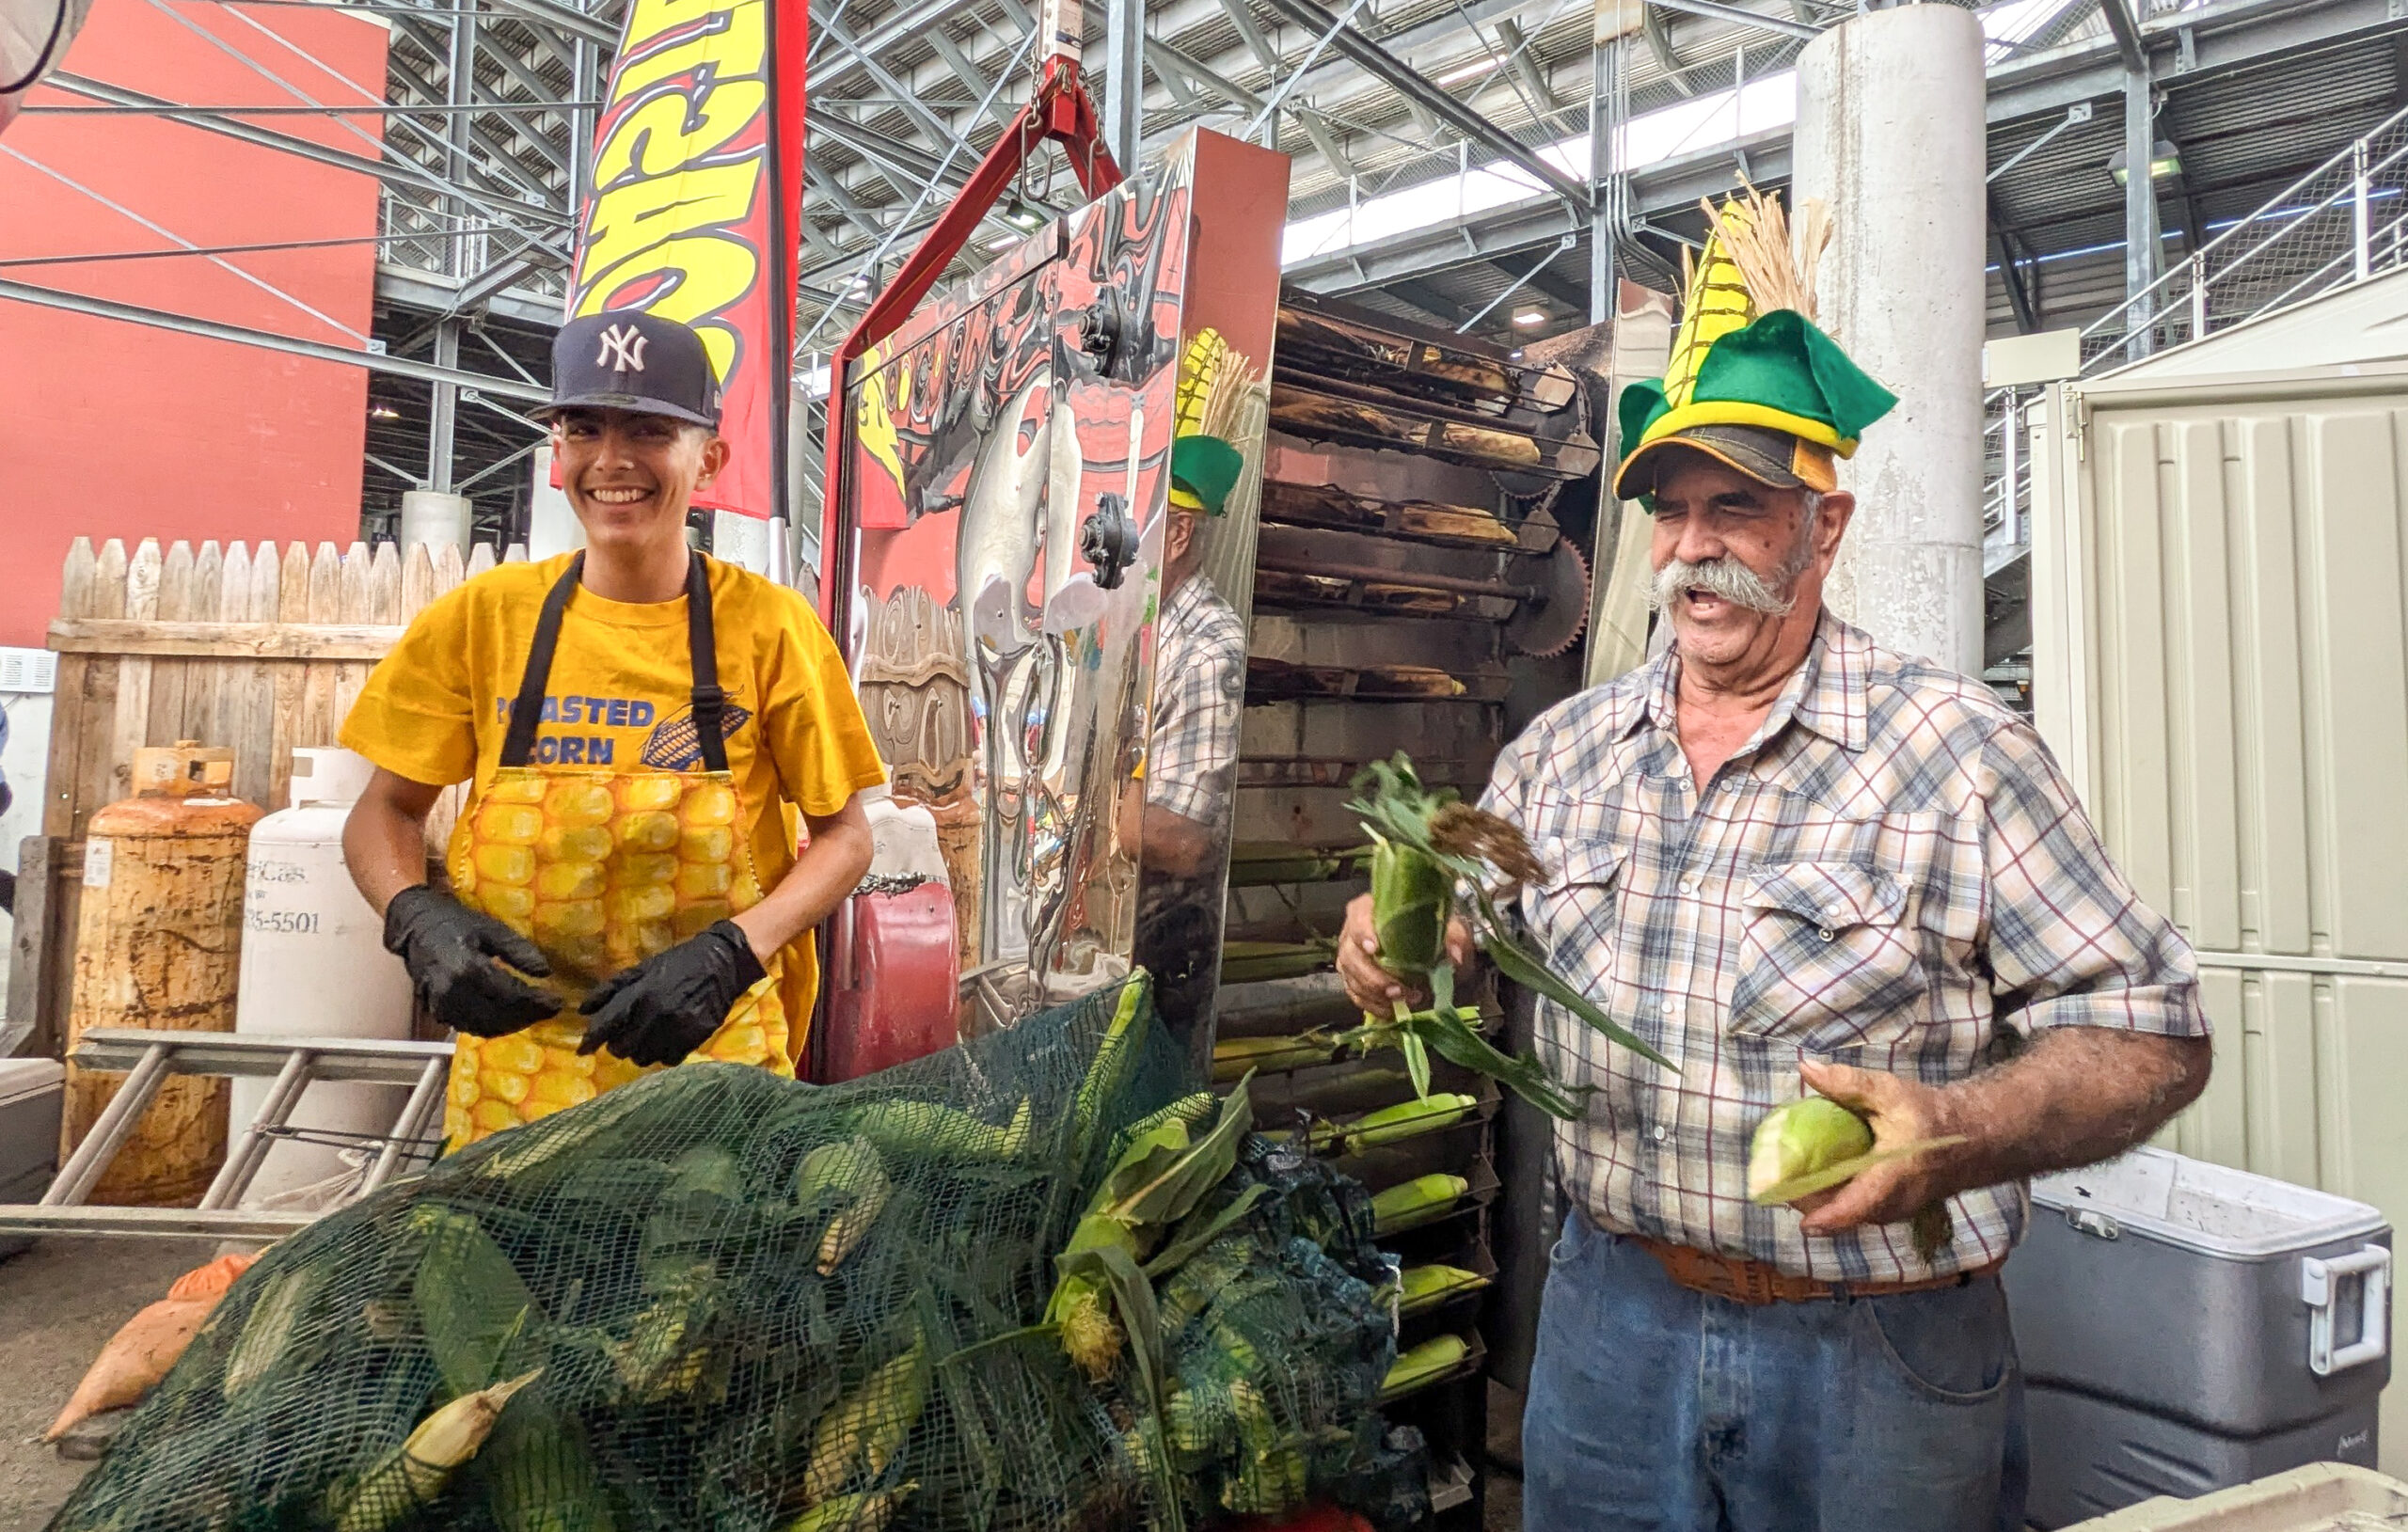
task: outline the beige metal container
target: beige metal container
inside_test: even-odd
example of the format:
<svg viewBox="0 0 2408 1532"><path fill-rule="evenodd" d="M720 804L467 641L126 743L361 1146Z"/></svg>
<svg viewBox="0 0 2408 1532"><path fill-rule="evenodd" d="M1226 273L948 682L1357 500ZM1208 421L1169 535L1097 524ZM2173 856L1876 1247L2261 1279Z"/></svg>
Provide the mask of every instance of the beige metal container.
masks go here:
<svg viewBox="0 0 2408 1532"><path fill-rule="evenodd" d="M92 1028L121 1027L230 1032L234 1027L246 848L260 808L224 795L231 777L231 752L181 742L175 748L136 750L133 774L138 796L97 810L88 823L81 914L76 945L69 1047ZM166 1082L89 1198L109 1205L170 1206L197 1201L227 1153L228 1082L179 1077ZM62 1160L87 1132L123 1079L118 1072L79 1069L70 1065L61 1137Z"/></svg>
<svg viewBox="0 0 2408 1532"><path fill-rule="evenodd" d="M2408 1513L2408 1484L2368 1469L2337 1463L2319 1463L2193 1499L2155 1498L2108 1516L2075 1524L2067 1532L2343 1532L2398 1525Z"/></svg>

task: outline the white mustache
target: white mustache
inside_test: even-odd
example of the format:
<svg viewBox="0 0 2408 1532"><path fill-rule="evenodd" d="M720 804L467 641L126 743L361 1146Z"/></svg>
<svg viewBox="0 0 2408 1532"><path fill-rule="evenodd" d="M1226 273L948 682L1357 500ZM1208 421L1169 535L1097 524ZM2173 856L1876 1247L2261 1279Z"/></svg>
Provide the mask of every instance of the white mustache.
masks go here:
<svg viewBox="0 0 2408 1532"><path fill-rule="evenodd" d="M1656 572L1648 595L1653 608L1667 609L1687 590L1700 589L1734 605L1776 617L1786 616L1794 608L1795 601L1780 594L1744 564L1725 557L1693 563L1675 558Z"/></svg>

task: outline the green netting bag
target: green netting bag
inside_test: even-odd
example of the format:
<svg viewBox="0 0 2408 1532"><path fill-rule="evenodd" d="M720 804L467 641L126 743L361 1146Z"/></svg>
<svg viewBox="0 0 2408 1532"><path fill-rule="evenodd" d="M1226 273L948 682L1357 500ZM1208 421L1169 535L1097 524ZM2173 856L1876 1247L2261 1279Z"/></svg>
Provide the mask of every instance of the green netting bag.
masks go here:
<svg viewBox="0 0 2408 1532"><path fill-rule="evenodd" d="M1198 1210L1190 1262L1232 1277L1173 1302L1180 1271L1161 1276L1160 1378L1125 1366L1098 1382L1073 1366L1042 1318L1064 1245L1127 1129L1195 1087L1188 1066L1153 1020L1143 976L976 1042L842 1086L816 1087L711 1063L660 1072L570 1111L484 1141L286 1240L249 1271L53 1523L54 1532L189 1532L320 1527L334 1532L798 1532L1178 1526L1335 1495L1385 1512L1410 1504L1421 1464L1387 1440L1373 1405L1395 1350L1386 1281L1360 1189L1253 1137Z"/></svg>

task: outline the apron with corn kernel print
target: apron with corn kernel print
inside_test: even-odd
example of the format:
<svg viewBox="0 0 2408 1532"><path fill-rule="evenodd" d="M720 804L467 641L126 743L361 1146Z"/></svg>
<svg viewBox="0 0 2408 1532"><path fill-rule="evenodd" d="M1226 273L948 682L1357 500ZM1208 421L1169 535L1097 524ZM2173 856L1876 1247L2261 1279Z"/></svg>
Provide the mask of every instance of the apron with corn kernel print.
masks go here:
<svg viewBox="0 0 2408 1532"><path fill-rule="evenodd" d="M546 597L495 775L464 812L452 843L448 866L457 897L529 938L547 957L563 1005L556 1015L523 1031L492 1039L457 1035L445 1117L449 1149L579 1103L647 1072L606 1050L578 1055L585 1026L577 1007L597 983L757 903L764 894L752 864L724 745L725 695L719 687L710 591L705 560L691 556L687 585L694 728L701 770L595 768L530 765L562 615L582 576L579 553ZM691 1059L756 1065L791 1076L780 954Z"/></svg>

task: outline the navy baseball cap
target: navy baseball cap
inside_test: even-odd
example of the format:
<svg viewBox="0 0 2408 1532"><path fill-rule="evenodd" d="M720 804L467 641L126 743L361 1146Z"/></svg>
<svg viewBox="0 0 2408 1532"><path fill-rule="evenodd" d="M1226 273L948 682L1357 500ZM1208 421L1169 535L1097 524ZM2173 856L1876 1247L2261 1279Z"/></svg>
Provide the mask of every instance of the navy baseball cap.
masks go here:
<svg viewBox="0 0 2408 1532"><path fill-rule="evenodd" d="M610 408L664 416L717 429L721 419L720 387L700 334L683 323L642 311L621 310L573 318L557 332L553 348L553 399L532 414L543 419L571 407Z"/></svg>

